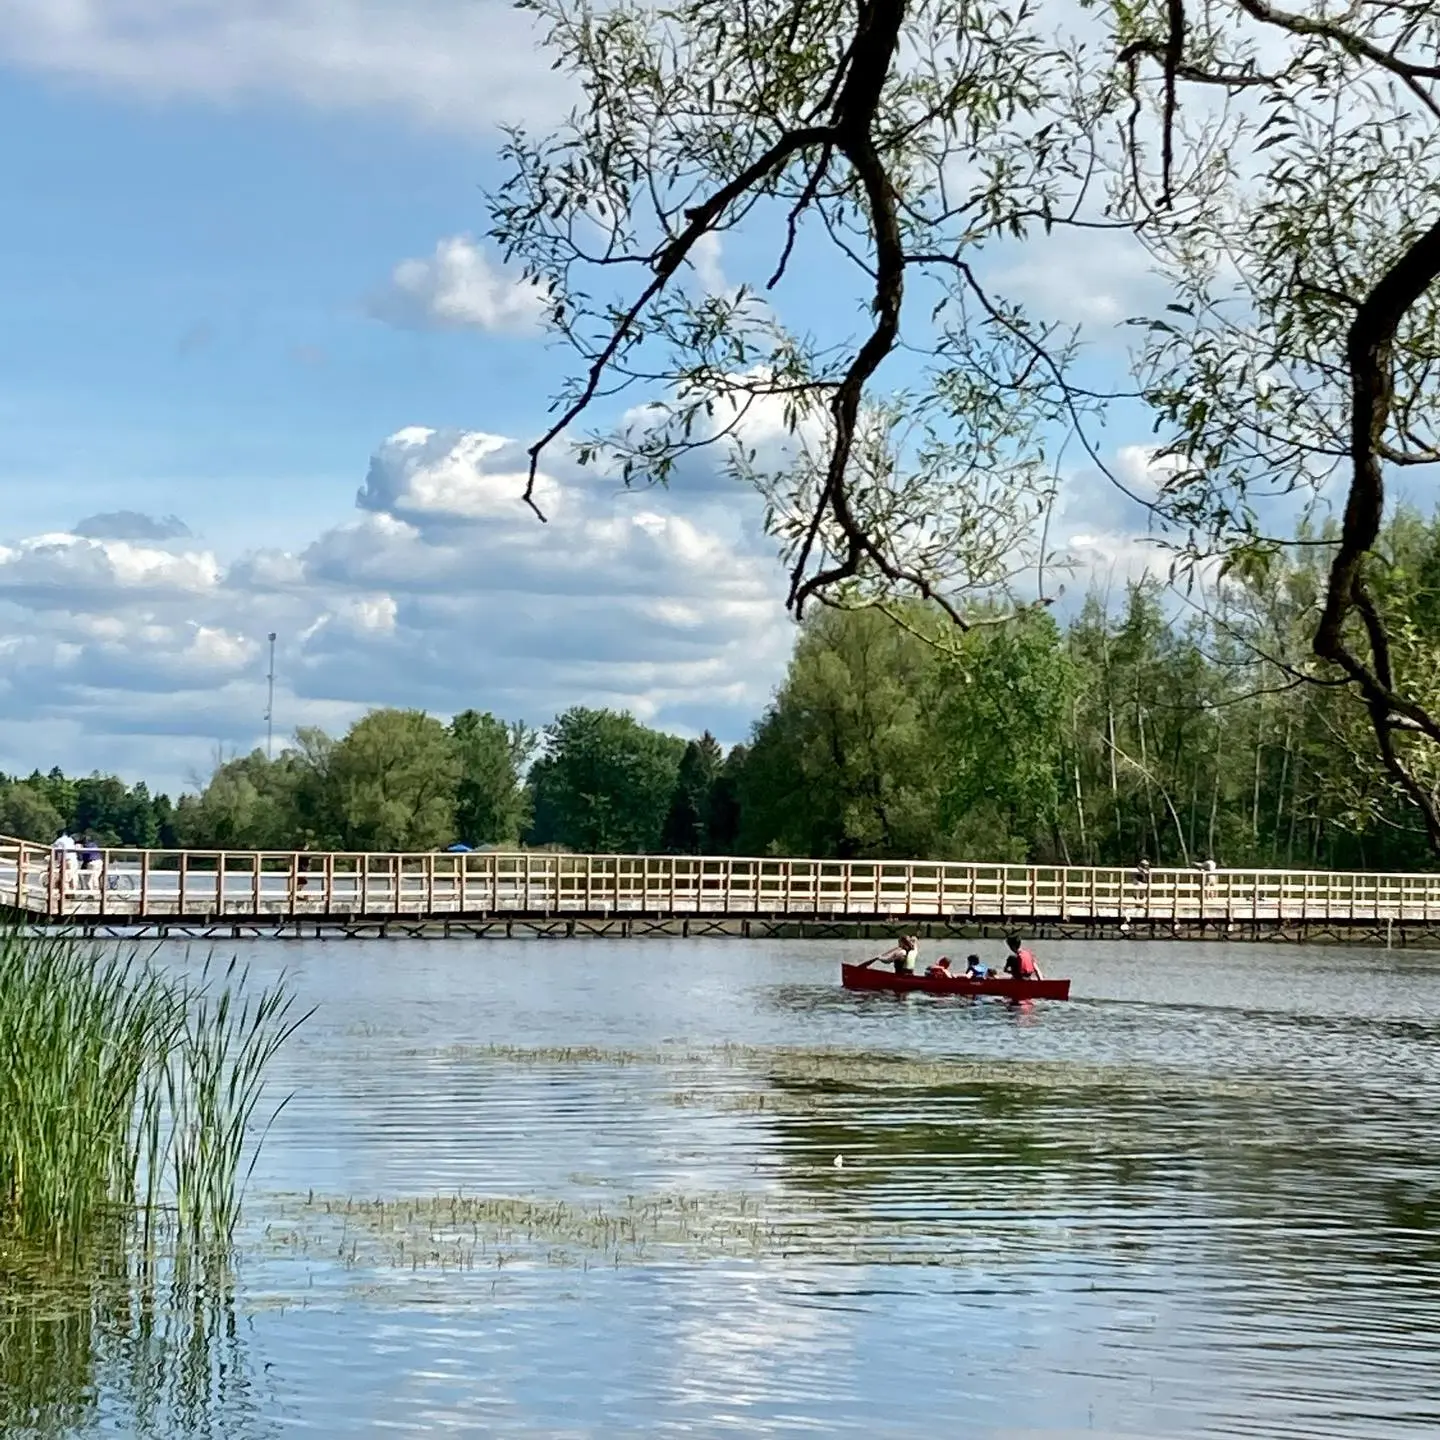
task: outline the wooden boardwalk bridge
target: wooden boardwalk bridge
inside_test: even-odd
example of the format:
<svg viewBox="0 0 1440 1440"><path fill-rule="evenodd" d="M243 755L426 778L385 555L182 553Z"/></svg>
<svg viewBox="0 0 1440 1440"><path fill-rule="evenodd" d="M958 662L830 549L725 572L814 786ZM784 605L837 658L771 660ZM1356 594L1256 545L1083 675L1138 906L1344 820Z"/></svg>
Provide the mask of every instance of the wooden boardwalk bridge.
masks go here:
<svg viewBox="0 0 1440 1440"><path fill-rule="evenodd" d="M110 849L84 869L75 854L0 836L0 906L27 923L111 935L214 937L259 936L773 934L833 936L862 932L942 934L997 933L1013 927L1044 936L1347 939L1402 943L1440 939L1440 874L1374 874L1301 871L1095 868L961 863L501 852L394 854Z"/></svg>

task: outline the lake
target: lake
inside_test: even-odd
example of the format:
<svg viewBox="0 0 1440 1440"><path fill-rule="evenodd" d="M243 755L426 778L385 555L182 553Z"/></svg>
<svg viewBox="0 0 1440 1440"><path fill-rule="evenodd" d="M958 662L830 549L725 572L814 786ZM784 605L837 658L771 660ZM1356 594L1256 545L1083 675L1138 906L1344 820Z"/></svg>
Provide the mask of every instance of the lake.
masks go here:
<svg viewBox="0 0 1440 1440"><path fill-rule="evenodd" d="M1075 1000L1018 1010L1001 1002L843 993L834 943L759 941L450 942L255 943L239 950L261 977L286 969L302 1001L319 1007L275 1071L275 1099L292 1090L250 1179L243 1242L229 1295L196 1319L92 1300L84 1312L12 1304L0 1333L6 1435L506 1435L1242 1436L1393 1437L1440 1434L1440 959L1340 948L1057 943L1038 947L1046 972L1073 976Z"/></svg>

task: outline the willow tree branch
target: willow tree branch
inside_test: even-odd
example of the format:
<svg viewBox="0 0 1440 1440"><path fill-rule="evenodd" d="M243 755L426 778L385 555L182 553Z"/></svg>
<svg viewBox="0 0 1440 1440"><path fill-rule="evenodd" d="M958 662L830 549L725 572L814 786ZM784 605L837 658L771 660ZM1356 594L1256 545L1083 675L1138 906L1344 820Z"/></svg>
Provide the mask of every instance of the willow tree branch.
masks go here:
<svg viewBox="0 0 1440 1440"><path fill-rule="evenodd" d="M1263 0L1236 0L1241 9L1255 20L1294 35L1327 40L1349 55L1369 62L1394 75L1435 117L1440 118L1440 104L1421 81L1440 80L1440 65L1424 64L1406 59L1394 51L1386 50L1334 20L1314 18L1279 9Z"/></svg>
<svg viewBox="0 0 1440 1440"><path fill-rule="evenodd" d="M583 389L555 422L529 449L529 469L523 499L541 521L547 519L533 499L540 458L546 448L586 410L598 393L603 377L643 310L661 293L699 240L711 230L726 210L804 149L834 141L834 131L829 126L799 128L786 133L746 169L696 207L686 212L687 223L684 230L655 254L655 274L621 318L591 364Z"/></svg>
<svg viewBox="0 0 1440 1440"><path fill-rule="evenodd" d="M1394 347L1399 325L1440 274L1440 222L1435 223L1412 242L1363 299L1347 332L1346 355L1351 381L1350 487L1342 524L1340 545L1332 564L1325 602L1314 643L1315 654L1350 671L1363 688L1377 686L1380 680L1350 654L1343 636L1344 619L1356 601L1363 560L1377 541L1383 516L1384 485L1380 456L1394 401Z"/></svg>

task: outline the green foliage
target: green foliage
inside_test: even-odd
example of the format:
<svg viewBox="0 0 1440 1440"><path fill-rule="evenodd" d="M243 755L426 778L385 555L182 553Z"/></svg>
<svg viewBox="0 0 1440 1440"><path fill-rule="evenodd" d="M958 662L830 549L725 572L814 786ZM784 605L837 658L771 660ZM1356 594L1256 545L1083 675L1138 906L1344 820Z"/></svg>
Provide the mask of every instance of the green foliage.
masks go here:
<svg viewBox="0 0 1440 1440"><path fill-rule="evenodd" d="M258 1141L253 1123L270 1061L300 1021L283 986L255 992L232 963L219 977L207 973L196 983L157 970L137 957L63 936L35 936L8 929L0 933L0 1050L8 1059L0 1074L0 1236L75 1258L117 1226L127 1234L133 1222L146 1249L155 1244L162 1224L179 1245L225 1243L234 1231L243 1184Z"/></svg>
<svg viewBox="0 0 1440 1440"><path fill-rule="evenodd" d="M741 837L741 783L749 758L748 746L738 745L731 749L713 780L708 798L708 833L712 853L723 854L736 853Z"/></svg>
<svg viewBox="0 0 1440 1440"><path fill-rule="evenodd" d="M297 768L288 752L273 764L258 750L219 765L201 795L182 797L175 816L175 827L180 844L201 848L288 848L294 833L296 813L294 787Z"/></svg>
<svg viewBox="0 0 1440 1440"><path fill-rule="evenodd" d="M831 854L842 856L968 856L1019 859L1047 840L1056 821L1058 760L1068 671L1056 627L1044 616L1019 619L1006 626L977 628L957 638L938 627L936 612L911 605L895 621L876 611L824 611L805 625L786 682L758 728L741 780L742 848L763 852Z"/></svg>
<svg viewBox="0 0 1440 1440"><path fill-rule="evenodd" d="M460 766L455 798L455 823L460 839L472 846L490 844L514 846L528 827L530 819L529 799L523 778L538 741L535 732L522 723L510 724L487 713L468 710L454 716L450 729Z"/></svg>
<svg viewBox="0 0 1440 1440"><path fill-rule="evenodd" d="M328 778L341 828L343 848L388 851L428 849L444 846L455 838L456 787L461 777L461 760L453 736L440 721L417 710L375 710L359 721L329 755Z"/></svg>
<svg viewBox="0 0 1440 1440"><path fill-rule="evenodd" d="M578 851L615 852L658 851L685 746L678 738L648 729L628 714L576 707L559 716L546 730L544 753L531 769L534 818L530 843L559 845Z"/></svg>
<svg viewBox="0 0 1440 1440"><path fill-rule="evenodd" d="M171 801L164 795L152 797L143 781L130 788L116 777L95 775L72 780L55 768L47 776L36 772L25 779L0 780L0 833L47 844L63 830L78 836L90 834L105 845L146 846L173 839Z"/></svg>
<svg viewBox="0 0 1440 1440"><path fill-rule="evenodd" d="M699 740L687 743L680 762L675 785L662 833L662 848L673 853L707 853L715 846L712 834L712 795L724 762L724 752L713 735L707 730Z"/></svg>
<svg viewBox="0 0 1440 1440"><path fill-rule="evenodd" d="M1058 629L1046 613L1019 616L1012 624L969 631L941 673L931 723L940 782L939 822L953 852L1022 859L1034 851L1047 849L1058 832L1060 767L1064 721L1073 677Z"/></svg>
<svg viewBox="0 0 1440 1440"><path fill-rule="evenodd" d="M802 629L787 678L769 712L757 727L741 782L742 848L753 852L850 856L924 854L936 848L934 765L925 722L932 698L935 650L879 612L819 611Z"/></svg>
<svg viewBox="0 0 1440 1440"><path fill-rule="evenodd" d="M57 837L65 827L65 819L40 787L26 782L14 782L0 787L0 833L40 843L48 843Z"/></svg>

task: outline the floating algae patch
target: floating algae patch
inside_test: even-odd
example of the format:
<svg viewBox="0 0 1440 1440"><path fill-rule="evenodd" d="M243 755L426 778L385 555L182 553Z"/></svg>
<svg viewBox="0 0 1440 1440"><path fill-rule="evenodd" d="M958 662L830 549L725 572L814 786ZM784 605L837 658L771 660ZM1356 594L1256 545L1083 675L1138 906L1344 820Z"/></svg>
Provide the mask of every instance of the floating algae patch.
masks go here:
<svg viewBox="0 0 1440 1440"><path fill-rule="evenodd" d="M436 1049L419 1049L406 1052L409 1056L463 1061L488 1062L541 1068L566 1065L616 1067L651 1065L714 1065L718 1063L741 1064L767 1053L767 1047L729 1043L702 1046L662 1045L641 1048L588 1045L555 1045L521 1046L496 1043L483 1045L456 1044Z"/></svg>
<svg viewBox="0 0 1440 1440"><path fill-rule="evenodd" d="M478 1272L559 1267L583 1270L648 1265L688 1265L717 1260L886 1264L971 1265L993 1261L1002 1250L1071 1249L1079 1237L1042 1218L1010 1224L1003 1233L975 1230L971 1218L958 1214L938 1226L934 1215L916 1218L852 1211L823 1210L773 1194L735 1191L627 1196L609 1204L543 1198L459 1195L362 1200L315 1196L288 1199L278 1205L264 1236L269 1255L335 1263L351 1271Z"/></svg>
<svg viewBox="0 0 1440 1440"><path fill-rule="evenodd" d="M1041 1099L1052 1093L1069 1099L1084 1091L1209 1095L1253 1093L1253 1084L1238 1076L1221 1079L1176 1066L1138 1066L1132 1062L1100 1064L1067 1061L975 1059L970 1057L916 1056L824 1048L776 1047L765 1052L763 1064L766 1078L777 1084L842 1090L925 1091L956 1089L1019 1091Z"/></svg>
<svg viewBox="0 0 1440 1440"><path fill-rule="evenodd" d="M642 1263L673 1257L756 1253L768 1247L772 1223L754 1194L629 1197L609 1206L519 1197L451 1196L364 1200L315 1197L282 1206L268 1233L273 1245L339 1259L349 1267L470 1270L516 1263L547 1264Z"/></svg>
<svg viewBox="0 0 1440 1440"><path fill-rule="evenodd" d="M409 1052L412 1056L540 1069L560 1067L728 1069L740 1076L784 1085L808 1083L817 1087L924 1091L960 1087L1023 1087L1030 1093L1056 1092L1072 1096L1076 1091L1115 1088L1171 1093L1248 1094L1252 1088L1242 1075L1222 1078L1198 1074L1182 1066L1138 1066L1131 1060L1102 1065L1067 1061L979 1059L963 1055L925 1055L826 1047L724 1043L710 1046L658 1045L653 1047L462 1045ZM724 1108L764 1109L767 1103L740 1096ZM676 1104L697 1103L703 1096L690 1090L676 1092Z"/></svg>

